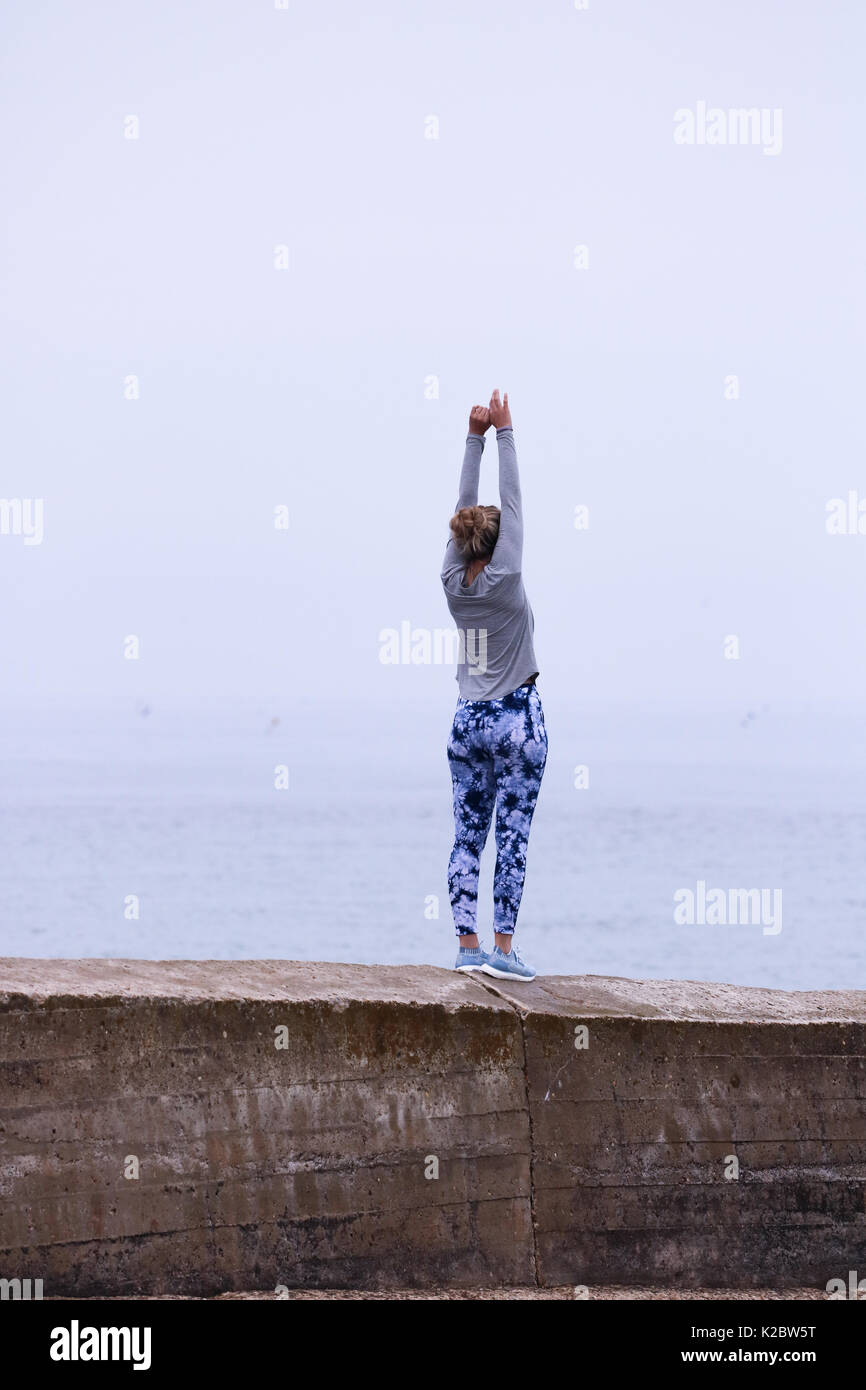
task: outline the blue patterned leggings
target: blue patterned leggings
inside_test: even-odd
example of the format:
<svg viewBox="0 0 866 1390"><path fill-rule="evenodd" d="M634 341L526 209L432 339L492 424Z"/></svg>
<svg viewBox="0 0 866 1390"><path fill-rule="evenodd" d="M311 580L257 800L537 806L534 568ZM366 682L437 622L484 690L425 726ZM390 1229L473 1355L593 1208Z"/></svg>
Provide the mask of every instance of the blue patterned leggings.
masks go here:
<svg viewBox="0 0 866 1390"><path fill-rule="evenodd" d="M494 931L502 933L513 933L523 892L529 831L546 762L548 743L540 697L534 686L524 686L497 700L472 702L459 698L447 750L453 786L455 840L449 863L449 892L457 935L464 935L476 932L477 896L480 856L485 845L495 804L497 856L494 879Z"/></svg>

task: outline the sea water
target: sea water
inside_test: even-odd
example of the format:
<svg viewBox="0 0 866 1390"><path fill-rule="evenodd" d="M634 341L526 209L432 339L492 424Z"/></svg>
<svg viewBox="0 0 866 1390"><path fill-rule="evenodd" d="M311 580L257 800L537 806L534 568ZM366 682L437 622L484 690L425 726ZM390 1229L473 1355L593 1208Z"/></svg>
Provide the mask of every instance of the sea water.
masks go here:
<svg viewBox="0 0 866 1390"><path fill-rule="evenodd" d="M5 713L2 737L0 955L45 957L250 958L451 965L454 949L446 877L451 831L450 783L445 753L451 706L373 705L307 696L297 700L204 701L183 707L127 703L69 710L58 704ZM551 751L532 833L517 941L540 973L695 979L797 989L866 987L866 892L863 881L863 735L857 718L772 710L688 714L632 708L595 712L545 698ZM676 910L701 887L724 898L758 888L780 896L779 929L768 919L737 920ZM480 885L479 929L489 945L495 834L491 829Z"/></svg>

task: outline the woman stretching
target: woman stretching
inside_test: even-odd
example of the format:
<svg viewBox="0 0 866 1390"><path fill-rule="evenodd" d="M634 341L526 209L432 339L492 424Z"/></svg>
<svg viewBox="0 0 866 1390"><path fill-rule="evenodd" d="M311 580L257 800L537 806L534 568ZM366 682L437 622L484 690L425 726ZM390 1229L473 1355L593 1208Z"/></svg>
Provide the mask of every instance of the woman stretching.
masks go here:
<svg viewBox="0 0 866 1390"><path fill-rule="evenodd" d="M460 695L447 751L453 786L455 840L449 863L449 891L459 948L455 968L512 980L532 981L536 972L522 961L511 944L524 884L528 837L548 750L541 701L534 682L538 673L533 646L534 619L521 579L523 529L518 467L507 392L502 402L496 389L487 408L476 405L471 411L457 504L441 576L447 602L460 638L457 678ZM494 950L488 955L480 946L476 930L479 865L495 805L497 855L494 880ZM480 465L485 433L492 423L497 432L500 506L477 506Z"/></svg>

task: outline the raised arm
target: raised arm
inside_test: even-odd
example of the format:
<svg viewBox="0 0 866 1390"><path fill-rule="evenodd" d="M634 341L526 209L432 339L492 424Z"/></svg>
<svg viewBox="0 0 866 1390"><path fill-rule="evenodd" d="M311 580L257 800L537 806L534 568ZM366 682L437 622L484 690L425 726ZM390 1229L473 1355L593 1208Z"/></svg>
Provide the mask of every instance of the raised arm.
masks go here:
<svg viewBox="0 0 866 1390"><path fill-rule="evenodd" d="M488 407L474 406L470 413L469 427L459 482L459 492L455 510L477 505L481 458L485 442L484 435L490 424ZM454 539L451 537L446 548L443 570L464 562Z"/></svg>
<svg viewBox="0 0 866 1390"><path fill-rule="evenodd" d="M470 411L469 428L460 478L458 499L455 512L465 507L477 505L481 455L484 447L484 436L491 423L489 408L475 404Z"/></svg>
<svg viewBox="0 0 866 1390"><path fill-rule="evenodd" d="M503 574L520 572L522 564L523 530L522 503L516 450L507 393L501 403L498 390L493 393L490 404L491 421L496 427L499 463L500 517L499 535L489 569Z"/></svg>
<svg viewBox="0 0 866 1390"><path fill-rule="evenodd" d="M454 512L466 507L477 505L481 459L485 442L483 434L470 432L467 436L463 461L460 475L458 497Z"/></svg>

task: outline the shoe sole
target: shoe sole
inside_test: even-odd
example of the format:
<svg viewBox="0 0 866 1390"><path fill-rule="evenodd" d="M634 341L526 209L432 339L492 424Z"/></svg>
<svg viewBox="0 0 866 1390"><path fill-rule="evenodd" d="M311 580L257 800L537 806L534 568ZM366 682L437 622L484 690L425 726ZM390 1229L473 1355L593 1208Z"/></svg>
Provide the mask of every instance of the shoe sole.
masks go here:
<svg viewBox="0 0 866 1390"><path fill-rule="evenodd" d="M471 973L480 972L484 970L484 966L468 965L456 966L455 969L458 973Z"/></svg>
<svg viewBox="0 0 866 1390"><path fill-rule="evenodd" d="M519 975L513 972L500 970L488 965L484 965L479 968L482 972L494 977L512 980L516 982L530 982L536 978L536 971L530 976Z"/></svg>

